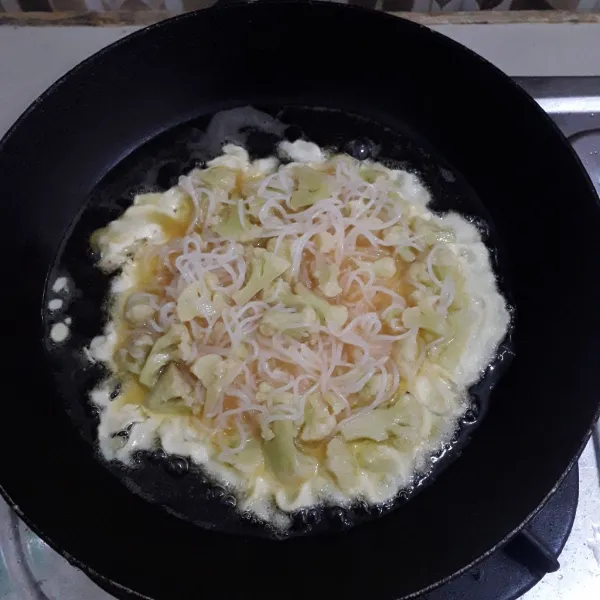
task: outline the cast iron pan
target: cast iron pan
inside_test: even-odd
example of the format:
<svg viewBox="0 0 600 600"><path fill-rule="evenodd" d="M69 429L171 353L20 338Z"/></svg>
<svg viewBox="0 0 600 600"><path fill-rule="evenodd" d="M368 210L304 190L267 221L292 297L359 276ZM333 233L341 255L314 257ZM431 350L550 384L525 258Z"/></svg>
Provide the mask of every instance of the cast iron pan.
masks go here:
<svg viewBox="0 0 600 600"><path fill-rule="evenodd" d="M155 600L264 597L407 598L427 590L469 567L513 535L551 494L580 453L598 413L600 338L598 267L600 263L600 217L593 188L567 142L536 104L495 68L457 44L418 25L381 14L334 4L278 2L211 9L173 19L126 38L76 68L33 104L0 144L0 186L3 202L2 237L3 395L0 458L2 493L34 530L71 561L108 586ZM473 408L449 452L435 464L434 474L383 511L357 505L350 510L321 509L296 516L288 540L275 542L271 531L236 514L231 495L180 460L141 454L133 471L101 462L94 447L95 415L85 395L103 373L84 362L80 350L101 328L107 279L94 268L87 241L90 232L120 214L136 191L169 187L179 173L216 154L222 142L240 138L255 155L269 154L280 139L300 136L337 150L366 154L417 172L431 189L438 210L457 210L483 224L502 288L515 310L515 327L505 343L499 360L473 392ZM56 276L69 279L64 312L50 315L46 308ZM68 315L72 320L71 339L59 347L48 342L48 327ZM225 113L225 128L209 128L215 113L247 105L261 112Z"/></svg>

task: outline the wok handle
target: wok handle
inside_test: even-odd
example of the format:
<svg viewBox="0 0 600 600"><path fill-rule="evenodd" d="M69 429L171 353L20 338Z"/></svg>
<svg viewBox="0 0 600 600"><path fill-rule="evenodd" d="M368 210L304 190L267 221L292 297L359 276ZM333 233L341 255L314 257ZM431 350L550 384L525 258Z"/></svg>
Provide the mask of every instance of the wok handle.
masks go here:
<svg viewBox="0 0 600 600"><path fill-rule="evenodd" d="M546 546L540 539L527 529L523 529L506 547L507 554L511 555L530 568L540 573L549 573L557 571L560 567L559 562L551 549Z"/></svg>

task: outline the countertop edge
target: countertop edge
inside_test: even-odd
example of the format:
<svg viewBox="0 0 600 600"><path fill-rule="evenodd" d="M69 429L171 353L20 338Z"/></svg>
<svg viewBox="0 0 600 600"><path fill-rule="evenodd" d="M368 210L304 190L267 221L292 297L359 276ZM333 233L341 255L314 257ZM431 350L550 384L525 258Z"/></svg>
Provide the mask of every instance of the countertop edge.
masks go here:
<svg viewBox="0 0 600 600"><path fill-rule="evenodd" d="M551 24L569 23L600 24L600 13L582 13L566 11L545 10L533 11L486 11L439 13L389 12L391 14L429 26L438 25L447 25L524 24L538 23ZM71 12L38 12L0 13L0 26L26 27L37 26L86 26L91 27L114 26L149 25L174 16L179 13L164 11L150 11Z"/></svg>

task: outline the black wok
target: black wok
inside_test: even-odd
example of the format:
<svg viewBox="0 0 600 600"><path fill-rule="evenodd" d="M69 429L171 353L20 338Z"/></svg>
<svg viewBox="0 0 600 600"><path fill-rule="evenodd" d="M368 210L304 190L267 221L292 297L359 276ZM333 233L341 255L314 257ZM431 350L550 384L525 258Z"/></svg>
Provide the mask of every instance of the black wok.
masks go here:
<svg viewBox="0 0 600 600"><path fill-rule="evenodd" d="M507 541L547 500L576 460L598 415L600 380L600 288L596 271L600 262L600 216L593 187L567 142L532 100L494 67L449 39L410 22L342 5L280 2L211 9L170 20L126 38L77 67L37 100L0 143L0 188L2 208L3 430L0 436L0 481L3 495L34 530L72 562L105 583L152 599L219 598L408 598L451 578ZM306 533L314 524L318 535L298 535L282 542L266 538L227 506L230 499L195 472L176 478L186 467L142 455L138 469L128 471L100 462L93 446L96 417L85 395L101 374L87 365L80 350L102 327L102 304L107 282L95 268L86 243L90 231L119 214L137 189L170 185L177 174L212 152L196 140L215 112L250 104L293 128L265 132L260 126L243 132L254 154L269 153L280 136L300 134L339 150L352 140L368 138L375 156L417 171L431 188L438 210L453 209L485 222L501 285L517 312L511 343L504 351L516 357L487 375L500 379L488 399L485 389L474 389L474 406L481 409L476 429L464 422L455 450L433 482L379 518L365 508L350 515L332 510L296 527L295 533ZM73 318L71 341L59 349L48 344L47 286L64 273L70 278L67 313Z"/></svg>

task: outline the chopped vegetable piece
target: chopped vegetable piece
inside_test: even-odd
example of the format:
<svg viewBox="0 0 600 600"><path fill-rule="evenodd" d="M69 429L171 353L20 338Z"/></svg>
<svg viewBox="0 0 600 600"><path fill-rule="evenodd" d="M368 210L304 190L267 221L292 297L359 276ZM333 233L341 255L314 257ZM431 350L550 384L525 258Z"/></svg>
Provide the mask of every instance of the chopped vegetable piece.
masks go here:
<svg viewBox="0 0 600 600"><path fill-rule="evenodd" d="M309 167L301 167L296 170L297 182L297 190L292 193L290 201L290 207L296 210L310 206L316 202L329 197L331 186L331 179L328 174Z"/></svg>
<svg viewBox="0 0 600 600"><path fill-rule="evenodd" d="M302 440L308 442L321 440L330 435L336 425L336 421L335 416L331 415L326 405L323 401L321 394L315 393L308 397L305 410L304 425L300 438Z"/></svg>
<svg viewBox="0 0 600 600"><path fill-rule="evenodd" d="M276 477L284 484L293 484L308 478L315 473L315 463L309 457L301 455L294 443L295 431L294 424L289 421L277 421L273 423L274 436L272 440L264 442L264 447L265 455Z"/></svg>
<svg viewBox="0 0 600 600"><path fill-rule="evenodd" d="M139 378L140 382L147 387L152 387L156 382L162 368L168 363L179 358L179 345L185 338L189 338L189 334L183 325L173 325L166 334L160 337L154 344L147 358Z"/></svg>
<svg viewBox="0 0 600 600"><path fill-rule="evenodd" d="M234 301L239 305L243 305L250 301L251 299L283 273L290 267L290 263L272 253L260 248L256 248L252 250L251 268L251 274L249 279L244 288L233 294Z"/></svg>
<svg viewBox="0 0 600 600"><path fill-rule="evenodd" d="M153 412L158 413L185 414L189 414L190 410L184 403L184 399L192 394L192 387L184 378L177 367L174 363L169 363L165 368L159 377L156 383L151 389L147 395L145 401L146 406Z"/></svg>
<svg viewBox="0 0 600 600"><path fill-rule="evenodd" d="M334 264L326 265L321 269L316 272L319 284L319 288L326 297L334 297L339 295L343 291L338 282L340 271L339 266Z"/></svg>
<svg viewBox="0 0 600 600"><path fill-rule="evenodd" d="M284 333L296 339L305 339L314 331L318 329L319 321L317 314L311 307L306 307L294 313L280 311L273 309L266 311L262 317L259 329L262 334L270 337L276 333Z"/></svg>
<svg viewBox="0 0 600 600"><path fill-rule="evenodd" d="M303 307L308 306L313 308L319 316L322 322L330 323L340 328L345 324L348 318L348 311L347 307L340 305L332 305L309 290L303 284L299 283L295 287L295 294L282 294L281 301L288 306L297 307Z"/></svg>

